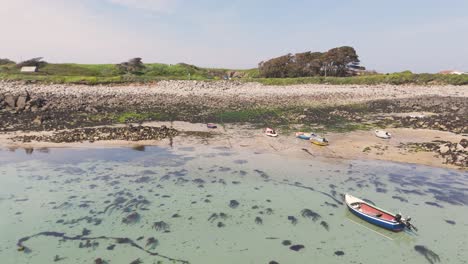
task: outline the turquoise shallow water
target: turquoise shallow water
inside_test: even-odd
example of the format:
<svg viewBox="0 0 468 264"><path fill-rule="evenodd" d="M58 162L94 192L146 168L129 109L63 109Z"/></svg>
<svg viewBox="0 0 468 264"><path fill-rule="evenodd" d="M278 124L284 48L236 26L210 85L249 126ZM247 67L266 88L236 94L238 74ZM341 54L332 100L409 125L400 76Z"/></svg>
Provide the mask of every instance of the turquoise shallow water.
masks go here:
<svg viewBox="0 0 468 264"><path fill-rule="evenodd" d="M64 149L38 150L28 154L21 150L14 152L0 150L0 263L93 263L97 257L109 263L388 263L468 263L468 174L464 172L388 162L354 161L333 162L292 158L267 153L235 152L229 149L202 146L170 149L153 147L137 150L123 148L105 149ZM351 215L342 203L342 194L347 192L367 199L388 210L410 215L419 232L392 233L370 225ZM303 209L310 209L315 217L303 217ZM18 245L25 246L25 252L18 251Z"/></svg>

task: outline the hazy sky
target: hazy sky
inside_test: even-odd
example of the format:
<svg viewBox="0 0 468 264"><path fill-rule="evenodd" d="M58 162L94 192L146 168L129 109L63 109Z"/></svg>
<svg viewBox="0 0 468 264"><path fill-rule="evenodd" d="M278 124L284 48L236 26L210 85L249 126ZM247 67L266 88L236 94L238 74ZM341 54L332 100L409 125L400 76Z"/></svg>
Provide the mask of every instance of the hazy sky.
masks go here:
<svg viewBox="0 0 468 264"><path fill-rule="evenodd" d="M0 58L5 57L16 60L21 60L41 56L52 62L103 63L117 63L132 57L142 57L145 62L156 62L173 63L184 62L203 66L237 68L253 68L260 61L291 52L314 51L325 51L333 47L348 45L355 47L364 66L383 72L410 70L417 72L435 72L446 69L468 70L468 0L394 0L390 1L368 0L231 0L227 1L219 0L0 0Z"/></svg>

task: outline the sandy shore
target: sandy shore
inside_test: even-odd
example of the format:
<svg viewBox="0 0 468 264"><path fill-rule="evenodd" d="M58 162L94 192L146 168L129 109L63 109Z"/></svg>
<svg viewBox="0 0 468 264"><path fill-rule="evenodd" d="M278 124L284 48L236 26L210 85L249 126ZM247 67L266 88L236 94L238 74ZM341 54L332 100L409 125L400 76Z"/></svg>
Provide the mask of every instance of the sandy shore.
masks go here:
<svg viewBox="0 0 468 264"><path fill-rule="evenodd" d="M248 149L255 152L270 152L287 157L303 158L307 159L314 158L333 161L338 161L344 159L371 160L379 160L418 164L446 168L460 168L450 164L444 164L442 158L431 152L415 152L403 146L410 143L423 143L441 139L456 142L468 137L463 135L440 131L402 128L395 128L387 130L394 135L392 139L385 140L375 137L373 131L356 131L345 133L329 133L325 134L331 143L328 147L319 147L311 144L307 141L295 138L294 132L282 132L278 138L271 138L264 135L261 130L248 125L231 124L212 130L208 129L205 124L181 122L150 122L143 124L149 126L159 126L164 125L179 130L180 134L171 140L167 139L159 141L141 141L135 142L116 140L106 141L67 143L33 142L29 143L13 142L10 138L23 135L43 135L52 134L52 132L16 132L0 134L0 148L13 150L23 148L28 150L46 148L88 148L123 147L154 146L171 147L176 148L181 147L205 145L216 147L224 147L235 150Z"/></svg>

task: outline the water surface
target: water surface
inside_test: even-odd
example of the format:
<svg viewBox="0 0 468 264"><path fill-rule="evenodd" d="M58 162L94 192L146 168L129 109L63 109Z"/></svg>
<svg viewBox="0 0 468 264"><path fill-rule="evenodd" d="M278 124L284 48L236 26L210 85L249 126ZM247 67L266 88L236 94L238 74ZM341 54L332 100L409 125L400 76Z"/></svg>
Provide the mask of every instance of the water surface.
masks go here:
<svg viewBox="0 0 468 264"><path fill-rule="evenodd" d="M0 259L5 263L91 263L98 257L109 263L379 263L466 263L468 243L468 173L413 165L371 161L354 161L332 162L287 157L268 153L236 152L226 148L201 146L169 149L153 147L135 150L123 148L103 149L61 149L26 151L0 150ZM392 233L370 225L351 215L341 202L344 192L367 199L388 210L410 215L419 232ZM18 245L25 246L25 251L18 251Z"/></svg>

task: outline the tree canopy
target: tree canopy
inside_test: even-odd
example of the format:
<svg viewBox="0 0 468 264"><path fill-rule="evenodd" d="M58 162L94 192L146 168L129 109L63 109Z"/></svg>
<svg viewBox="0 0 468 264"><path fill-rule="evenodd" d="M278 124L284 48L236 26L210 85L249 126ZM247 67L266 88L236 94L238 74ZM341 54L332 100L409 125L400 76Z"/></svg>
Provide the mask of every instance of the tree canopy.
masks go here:
<svg viewBox="0 0 468 264"><path fill-rule="evenodd" d="M17 65L19 68L27 66L34 66L39 68L47 64L47 62L43 60L43 57L35 57L37 58L28 59L30 60L23 61L17 64Z"/></svg>
<svg viewBox="0 0 468 264"><path fill-rule="evenodd" d="M320 76L336 76L341 77L354 75L356 70L364 70L365 68L359 65L359 58L354 48L347 46L334 48L326 52L307 52L294 54L289 54L266 61L259 64L259 69L261 77L274 78L297 77Z"/></svg>
<svg viewBox="0 0 468 264"><path fill-rule="evenodd" d="M133 58L125 62L121 63L116 65L117 69L122 73L127 73L134 74L141 73L141 71L145 69L145 66L142 61L142 58Z"/></svg>
<svg viewBox="0 0 468 264"><path fill-rule="evenodd" d="M15 62L6 58L0 58L0 65L15 64Z"/></svg>

